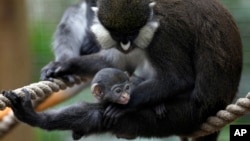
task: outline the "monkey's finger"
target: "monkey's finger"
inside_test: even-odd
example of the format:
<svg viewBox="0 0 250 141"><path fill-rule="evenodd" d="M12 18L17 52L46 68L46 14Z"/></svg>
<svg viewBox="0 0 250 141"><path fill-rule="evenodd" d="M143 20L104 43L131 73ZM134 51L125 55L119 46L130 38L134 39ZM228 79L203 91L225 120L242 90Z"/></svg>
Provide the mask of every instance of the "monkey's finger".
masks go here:
<svg viewBox="0 0 250 141"><path fill-rule="evenodd" d="M68 75L68 79L70 84L74 84L75 82L75 78L74 77L70 75L69 77Z"/></svg>
<svg viewBox="0 0 250 141"><path fill-rule="evenodd" d="M161 112L159 107L156 107L155 112L157 118L161 118Z"/></svg>
<svg viewBox="0 0 250 141"><path fill-rule="evenodd" d="M110 108L108 107L107 111L105 111L104 115L107 117L112 118L113 117L115 113L114 113L116 110L116 108L111 106Z"/></svg>
<svg viewBox="0 0 250 141"><path fill-rule="evenodd" d="M109 120L109 116L108 116L105 114L104 113L103 124L106 128L107 123L108 125Z"/></svg>
<svg viewBox="0 0 250 141"><path fill-rule="evenodd" d="M57 68L56 69L53 73L53 77L59 77L72 75L72 73L70 69L72 69L68 67L70 66L60 66Z"/></svg>
<svg viewBox="0 0 250 141"><path fill-rule="evenodd" d="M104 116L104 118L103 123L105 127L109 128L110 126L111 119L110 115L108 115Z"/></svg>
<svg viewBox="0 0 250 141"><path fill-rule="evenodd" d="M105 117L103 123L103 124L106 128L110 128L111 124L112 126L112 121L111 117Z"/></svg>
<svg viewBox="0 0 250 141"><path fill-rule="evenodd" d="M113 125L115 121L113 120L115 120L114 117L110 116L112 117L110 117L106 120L105 125L108 129L109 128Z"/></svg>
<svg viewBox="0 0 250 141"><path fill-rule="evenodd" d="M4 90L1 92L3 96L7 97L7 96L9 92Z"/></svg>
<svg viewBox="0 0 250 141"><path fill-rule="evenodd" d="M72 75L63 75L65 76L61 76L60 79L62 79L68 86L72 86L77 83L76 82L76 81L74 76Z"/></svg>
<svg viewBox="0 0 250 141"><path fill-rule="evenodd" d="M53 69L49 69L45 72L46 74L46 78L54 77L54 70Z"/></svg>
<svg viewBox="0 0 250 141"><path fill-rule="evenodd" d="M109 127L110 118L108 117L104 117L103 124L106 128L110 128Z"/></svg>
<svg viewBox="0 0 250 141"><path fill-rule="evenodd" d="M109 122L108 127L110 127L115 124L117 123L119 117L123 115L125 112L124 113L121 109L117 108L114 108L112 112L111 111L111 116Z"/></svg>
<svg viewBox="0 0 250 141"><path fill-rule="evenodd" d="M165 117L165 114L162 110L160 114L160 119L161 119Z"/></svg>
<svg viewBox="0 0 250 141"><path fill-rule="evenodd" d="M50 77L52 73L52 70L50 69L42 69L41 72L41 79L44 80L45 80L45 79Z"/></svg>
<svg viewBox="0 0 250 141"><path fill-rule="evenodd" d="M41 71L40 81L41 80L51 80L53 77L54 79L53 70L49 69L47 70L45 70Z"/></svg>
<svg viewBox="0 0 250 141"><path fill-rule="evenodd" d="M32 107L31 98L31 94L29 93L30 92L25 89L22 89L22 90L25 94L23 105L26 107Z"/></svg>
<svg viewBox="0 0 250 141"><path fill-rule="evenodd" d="M47 78L45 74L46 74L46 73L42 71L41 73L40 80L46 80L46 78Z"/></svg>
<svg viewBox="0 0 250 141"><path fill-rule="evenodd" d="M16 95L17 94L11 91L7 92L5 92L4 95L6 97L10 100L11 103L11 107L14 107L16 105L20 105L21 101L21 99Z"/></svg>
<svg viewBox="0 0 250 141"><path fill-rule="evenodd" d="M109 106L105 109L104 114L105 118L107 116L109 116L109 114L113 107L111 104L110 106Z"/></svg>
<svg viewBox="0 0 250 141"><path fill-rule="evenodd" d="M47 80L52 77L54 77L54 73L57 68L61 65L61 62L55 62L53 61L51 62L41 69L41 74L40 79L43 80Z"/></svg>
<svg viewBox="0 0 250 141"><path fill-rule="evenodd" d="M108 123L107 127L111 127L112 125L116 123L117 120L116 115L117 115L119 111L117 109L113 109L112 113L111 114L110 119Z"/></svg>
<svg viewBox="0 0 250 141"><path fill-rule="evenodd" d="M104 118L105 116L104 121L104 125L108 128L112 125L114 114L114 113L116 109L117 108L111 105L107 107L104 113Z"/></svg>
<svg viewBox="0 0 250 141"><path fill-rule="evenodd" d="M156 107L155 111L157 115L158 113L159 115L159 108Z"/></svg>
<svg viewBox="0 0 250 141"><path fill-rule="evenodd" d="M56 76L63 72L63 70L62 66L59 66L59 67L55 69L54 73Z"/></svg>
<svg viewBox="0 0 250 141"><path fill-rule="evenodd" d="M166 110L165 106L160 106L159 110L160 108L160 118L164 118L166 115Z"/></svg>

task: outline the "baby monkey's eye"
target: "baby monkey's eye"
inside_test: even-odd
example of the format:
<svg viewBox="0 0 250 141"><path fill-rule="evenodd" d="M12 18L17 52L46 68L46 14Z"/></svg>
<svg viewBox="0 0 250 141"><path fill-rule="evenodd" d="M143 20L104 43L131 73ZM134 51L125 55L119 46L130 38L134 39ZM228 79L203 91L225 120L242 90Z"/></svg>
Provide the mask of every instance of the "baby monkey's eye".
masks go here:
<svg viewBox="0 0 250 141"><path fill-rule="evenodd" d="M119 88L116 88L115 91L115 93L119 94L120 93L123 91Z"/></svg>
<svg viewBox="0 0 250 141"><path fill-rule="evenodd" d="M129 91L130 89L130 85L126 85L125 88L126 91Z"/></svg>

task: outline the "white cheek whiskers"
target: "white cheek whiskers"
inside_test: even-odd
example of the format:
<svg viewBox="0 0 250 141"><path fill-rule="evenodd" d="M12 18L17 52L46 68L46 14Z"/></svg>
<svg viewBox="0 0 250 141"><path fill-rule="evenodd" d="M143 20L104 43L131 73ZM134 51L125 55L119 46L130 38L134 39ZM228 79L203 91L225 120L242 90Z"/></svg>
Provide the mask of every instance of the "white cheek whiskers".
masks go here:
<svg viewBox="0 0 250 141"><path fill-rule="evenodd" d="M138 37L134 40L134 44L139 47L142 48L147 48L152 40L154 36L154 35L157 30L159 26L159 22L157 21L151 21L147 23L140 31Z"/></svg>
<svg viewBox="0 0 250 141"><path fill-rule="evenodd" d="M101 46L101 47L105 49L115 47L117 44L115 40L113 40L111 36L107 30L107 29L104 28L100 23L97 18L94 20L94 24L91 27L92 32L95 34L97 40Z"/></svg>
<svg viewBox="0 0 250 141"><path fill-rule="evenodd" d="M124 50L127 50L130 46L130 44L126 46L127 45L117 44L117 43L111 36L108 30L102 25L96 15L93 22L93 24L91 27L92 32L95 34L97 40L101 46L102 48L106 49L115 47L119 46L123 47ZM148 47L153 38L155 33L157 30L159 26L159 21L154 19L151 17L149 22L143 27L141 29L137 37L131 44L133 44L137 47L144 49ZM98 10L94 11L97 12Z"/></svg>

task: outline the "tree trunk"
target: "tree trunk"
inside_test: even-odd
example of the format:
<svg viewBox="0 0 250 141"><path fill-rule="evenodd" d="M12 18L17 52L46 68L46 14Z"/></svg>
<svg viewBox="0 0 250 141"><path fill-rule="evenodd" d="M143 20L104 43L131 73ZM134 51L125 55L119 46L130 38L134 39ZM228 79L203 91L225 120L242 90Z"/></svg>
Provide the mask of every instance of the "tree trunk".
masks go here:
<svg viewBox="0 0 250 141"><path fill-rule="evenodd" d="M9 90L18 88L28 84L31 79L31 59L29 55L28 41L27 24L26 9L25 0L0 0L0 90ZM20 140L29 141L33 141L34 139L31 135L31 128L25 127L19 126L6 135L3 139L5 141L16 141Z"/></svg>

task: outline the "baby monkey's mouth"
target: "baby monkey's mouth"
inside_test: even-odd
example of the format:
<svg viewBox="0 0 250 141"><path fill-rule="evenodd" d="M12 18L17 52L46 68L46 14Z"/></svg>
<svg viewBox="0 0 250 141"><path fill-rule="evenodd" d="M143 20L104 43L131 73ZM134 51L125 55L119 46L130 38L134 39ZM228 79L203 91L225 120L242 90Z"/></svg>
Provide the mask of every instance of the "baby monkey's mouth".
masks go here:
<svg viewBox="0 0 250 141"><path fill-rule="evenodd" d="M125 105L126 104L128 103L130 99L130 95L127 93L123 93L119 99L118 103L121 104Z"/></svg>

